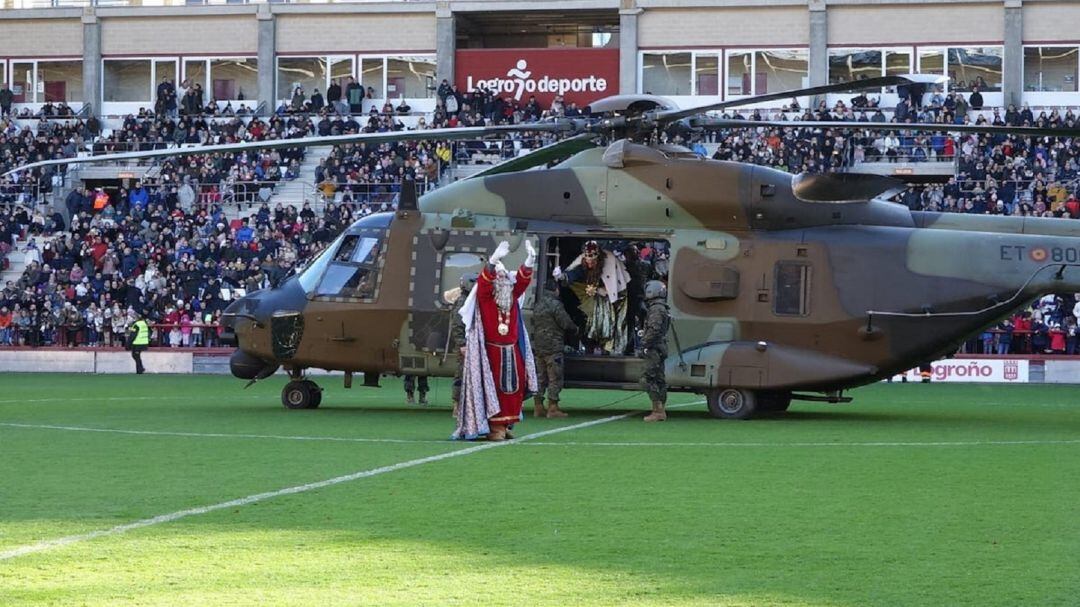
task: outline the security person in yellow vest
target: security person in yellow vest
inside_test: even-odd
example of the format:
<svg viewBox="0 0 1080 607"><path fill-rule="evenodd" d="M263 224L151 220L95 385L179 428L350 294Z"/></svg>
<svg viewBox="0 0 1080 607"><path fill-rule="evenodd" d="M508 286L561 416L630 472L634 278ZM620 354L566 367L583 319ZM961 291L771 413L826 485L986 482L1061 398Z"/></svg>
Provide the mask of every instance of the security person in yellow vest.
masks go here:
<svg viewBox="0 0 1080 607"><path fill-rule="evenodd" d="M132 357L136 364L136 374L143 374L145 369L141 360L141 353L148 348L150 340L150 328L145 319L140 316L136 316L136 320L128 327L128 342L131 352Z"/></svg>

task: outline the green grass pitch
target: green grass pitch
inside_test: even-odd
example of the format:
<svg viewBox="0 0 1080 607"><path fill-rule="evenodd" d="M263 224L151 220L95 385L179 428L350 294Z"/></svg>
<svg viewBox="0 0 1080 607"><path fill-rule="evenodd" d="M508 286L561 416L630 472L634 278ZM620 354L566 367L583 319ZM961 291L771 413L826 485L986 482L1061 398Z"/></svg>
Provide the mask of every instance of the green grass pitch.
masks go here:
<svg viewBox="0 0 1080 607"><path fill-rule="evenodd" d="M25 605L1059 605L1080 605L1080 386L877 385L855 391L852 405L795 404L787 416L748 422L721 422L708 418L700 404L676 408L666 424L643 424L646 397L624 393L569 391L564 396L570 419L527 419L517 427L518 442L440 459L419 460L477 446L445 440L452 429L447 381L434 381L432 407L405 406L399 380L384 380L384 388L343 390L339 378L326 378L322 410L289 412L280 406L281 377L242 390L242 382L225 377L0 375L0 606ZM345 476L343 482L167 518L158 517ZM672 403L693 403L697 396L675 395ZM521 442L522 436L575 426ZM634 408L634 416L611 419Z"/></svg>

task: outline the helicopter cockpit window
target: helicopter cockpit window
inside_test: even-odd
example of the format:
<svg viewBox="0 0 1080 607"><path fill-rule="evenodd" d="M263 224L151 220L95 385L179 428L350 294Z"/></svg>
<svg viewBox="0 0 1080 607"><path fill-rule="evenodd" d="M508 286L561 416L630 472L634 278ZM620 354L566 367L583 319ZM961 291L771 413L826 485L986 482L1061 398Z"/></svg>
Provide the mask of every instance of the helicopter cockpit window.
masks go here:
<svg viewBox="0 0 1080 607"><path fill-rule="evenodd" d="M332 258L331 252L336 250L337 242L328 246L320 253L300 271L298 278L299 283L306 293L312 293L319 280L326 268Z"/></svg>
<svg viewBox="0 0 1080 607"><path fill-rule="evenodd" d="M372 237L364 237L360 239L358 244L354 250L349 261L356 263L367 264L374 263L377 258L379 251L379 239Z"/></svg>
<svg viewBox="0 0 1080 607"><path fill-rule="evenodd" d="M383 230L368 230L359 234L348 234L342 238L336 248L332 245L332 257L327 256L329 262L314 292L314 296L357 299L374 299L376 295L379 275L379 264L383 247Z"/></svg>
<svg viewBox="0 0 1080 607"><path fill-rule="evenodd" d="M350 261L352 253L356 246L356 244L360 237L357 235L346 235L342 243L335 252L334 257L334 262L346 262Z"/></svg>

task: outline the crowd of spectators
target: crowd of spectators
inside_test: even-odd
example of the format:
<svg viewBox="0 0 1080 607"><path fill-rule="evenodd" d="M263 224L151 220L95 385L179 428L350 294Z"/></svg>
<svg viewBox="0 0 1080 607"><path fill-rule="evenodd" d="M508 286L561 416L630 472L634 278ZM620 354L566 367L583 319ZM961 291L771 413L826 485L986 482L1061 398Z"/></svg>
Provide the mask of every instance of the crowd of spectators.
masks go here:
<svg viewBox="0 0 1080 607"><path fill-rule="evenodd" d="M1049 294L1039 299L1029 307L1000 322L997 326L988 329L964 345L964 353L994 354L998 355L1025 354L1080 355L1080 330L1077 323L1080 318L1080 293L1063 295Z"/></svg>
<svg viewBox="0 0 1080 607"><path fill-rule="evenodd" d="M0 344L113 344L134 311L162 325L160 343L170 345L213 344L221 311L235 294L273 284L357 217L393 207L404 178L430 188L453 159L503 159L525 147L537 147L551 141L538 135L481 144L433 141L335 146L310 175L299 175L303 148L201 155L163 160L129 190L75 190L66 198L67 216L26 205L5 205L0 213L0 261L17 234L31 238L25 273L0 291ZM1079 218L1080 139L1002 136L877 133L819 128L774 128L751 131L712 129L696 135L671 134L671 140L704 152L703 142L718 144L713 158L761 164L792 172L840 171L861 160L955 159L958 175L944 184L911 189L898 200L913 209ZM5 169L38 159L72 156L90 142L94 153L157 149L166 147L401 130L409 108L388 103L359 111L375 92L346 81L321 94L301 95L268 119L236 114L208 102L200 111L196 86L177 94L164 82L155 113L144 109L103 134L95 120L41 121L21 128L9 121L0 123L0 167ZM863 94L829 108L803 109L795 101L781 110L732 111L725 118L855 122L878 121L962 122L969 119L970 96L929 93L917 101L913 94L888 113ZM525 122L580 114L580 109L559 99L547 108L530 99L521 102L483 90L463 94L445 82L438 89L436 111L413 122L419 129ZM1015 337L1003 338L1005 324L994 332L988 351L1049 351L1076 352L1076 311L1061 301L1025 312L1033 327L1027 332L1022 315L1008 322ZM1033 113L1026 107L974 118L991 124L1073 126L1072 111ZM56 187L62 172L44 169L20 174L0 185L1 202L33 203L33 197L7 187ZM293 179L312 180L320 199L315 207L266 203L275 184ZM247 212L245 219L228 221L222 208L237 201ZM1065 341L1059 344L1052 338L1060 328Z"/></svg>
<svg viewBox="0 0 1080 607"><path fill-rule="evenodd" d="M222 311L234 297L277 283L363 213L353 205L329 205L317 216L310 206L261 205L250 217L228 221L219 205L197 203L190 209L181 208L174 199L142 205L108 203L113 213L77 211L69 227L49 239L31 237L26 252L27 267L18 281L7 281L0 293L0 345L115 345L136 313L157 324L156 343L172 346L214 345ZM25 211L1 225L6 237L18 229L32 234Z"/></svg>
<svg viewBox="0 0 1080 607"><path fill-rule="evenodd" d="M0 123L0 175L24 164L47 159L73 157L84 143L92 138L93 134L84 120L58 121L41 118L35 125L25 124L21 126L12 118L1 118ZM0 204L32 204L63 183L64 172L54 167L41 167L0 177Z"/></svg>
<svg viewBox="0 0 1080 607"><path fill-rule="evenodd" d="M1034 111L1029 107L992 108L985 112L971 112L974 106L982 107L976 88L970 96L932 92L902 98L896 108L886 111L878 106L878 101L863 94L828 109L823 103L814 111L801 109L796 100L779 110L732 111L722 117L734 119L853 123L851 129L837 130L821 127L741 129L710 129L705 135L687 139L675 137L675 141L693 146L695 141L707 141L719 144L712 158L764 165L795 173L845 170L864 162L924 162L938 160L954 163L954 177L943 183L911 187L897 200L914 210L1047 217L1080 218L1080 138L1060 137L1034 137L1000 134L964 134L952 137L943 133L858 130L859 122L971 123L998 126L1033 126L1045 128L1076 128L1079 119L1071 108Z"/></svg>

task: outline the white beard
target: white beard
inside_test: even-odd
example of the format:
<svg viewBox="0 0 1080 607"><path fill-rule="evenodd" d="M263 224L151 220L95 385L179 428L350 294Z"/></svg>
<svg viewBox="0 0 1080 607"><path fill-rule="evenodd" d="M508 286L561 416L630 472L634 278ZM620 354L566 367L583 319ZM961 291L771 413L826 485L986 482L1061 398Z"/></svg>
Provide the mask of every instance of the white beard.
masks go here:
<svg viewBox="0 0 1080 607"><path fill-rule="evenodd" d="M504 276L496 278L494 285L495 302L499 310L507 314L511 309L513 302L513 290L514 282L507 277Z"/></svg>

